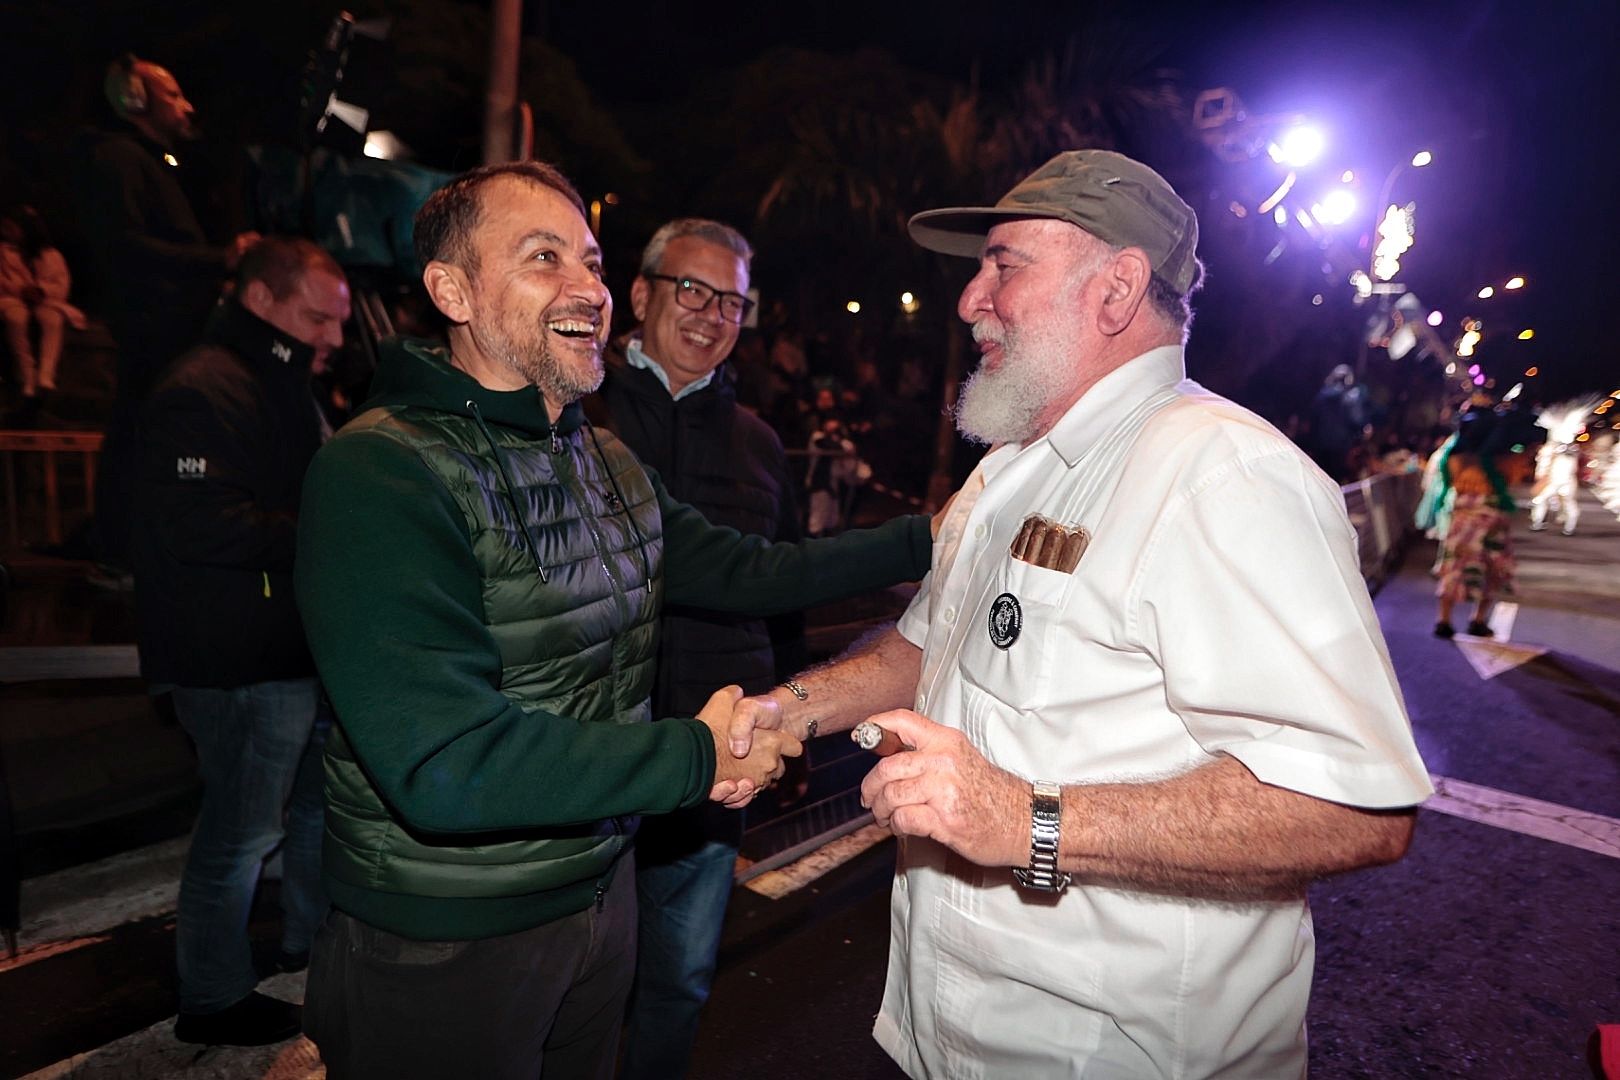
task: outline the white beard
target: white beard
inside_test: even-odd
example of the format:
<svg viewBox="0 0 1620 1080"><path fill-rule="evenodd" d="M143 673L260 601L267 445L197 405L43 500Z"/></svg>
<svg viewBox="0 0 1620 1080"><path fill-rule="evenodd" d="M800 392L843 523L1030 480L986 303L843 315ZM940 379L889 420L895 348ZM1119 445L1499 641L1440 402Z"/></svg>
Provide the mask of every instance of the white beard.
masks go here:
<svg viewBox="0 0 1620 1080"><path fill-rule="evenodd" d="M996 329L986 322L974 322L974 342L994 342L1001 346L1001 367L989 372L981 363L968 380L956 405L956 429L969 439L989 446L1009 442L1026 445L1046 433L1065 407L1076 400L1082 380L1082 367L1073 351L1080 346L1065 321L1055 317L1025 324L1020 330ZM1112 254L1102 241L1093 241L1093 255L1073 268L1052 302L1055 309L1072 308L1081 302L1081 292Z"/></svg>
<svg viewBox="0 0 1620 1080"><path fill-rule="evenodd" d="M1078 343L1068 339L1055 318L1001 337L984 323L974 324L974 340L995 340L1001 345L1002 362L995 371L980 366L964 385L955 412L957 429L968 439L988 445L1003 443L1026 443L1038 437L1054 419L1056 410L1073 397L1079 371L1071 353ZM1073 303L1084 278L1062 296L1058 303Z"/></svg>

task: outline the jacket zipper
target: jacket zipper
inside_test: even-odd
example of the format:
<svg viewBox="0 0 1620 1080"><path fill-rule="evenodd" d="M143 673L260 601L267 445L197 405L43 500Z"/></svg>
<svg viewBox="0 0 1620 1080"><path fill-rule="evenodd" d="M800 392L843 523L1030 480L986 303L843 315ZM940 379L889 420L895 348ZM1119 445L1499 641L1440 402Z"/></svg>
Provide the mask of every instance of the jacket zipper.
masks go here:
<svg viewBox="0 0 1620 1080"><path fill-rule="evenodd" d="M557 472L563 481L563 487L590 533L598 555L598 560L613 593L620 627L610 651L610 674L615 704L619 697L621 667L618 640L631 624L631 613L625 586L613 572L603 538L595 523L595 515L587 512L588 502L576 485L580 477L571 456L563 452L564 448L555 431L552 434L552 452L558 459Z"/></svg>

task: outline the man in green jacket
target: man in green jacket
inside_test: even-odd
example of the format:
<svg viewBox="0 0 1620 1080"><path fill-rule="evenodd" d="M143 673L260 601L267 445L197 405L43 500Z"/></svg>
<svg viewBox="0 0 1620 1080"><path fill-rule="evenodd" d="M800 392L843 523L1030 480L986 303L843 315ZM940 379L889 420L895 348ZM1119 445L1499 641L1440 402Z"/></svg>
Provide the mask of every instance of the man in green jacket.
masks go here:
<svg viewBox="0 0 1620 1080"><path fill-rule="evenodd" d="M669 496L614 435L588 426L577 401L599 384L612 303L577 191L549 165L519 163L474 169L436 194L416 218L416 243L428 294L449 323L449 350L407 341L384 353L367 408L318 454L305 481L296 587L312 650L338 719L327 749L326 883L335 909L316 938L304 1022L333 1076L611 1077L622 1010L635 962L635 889L630 842L638 817L718 800L741 806L802 748L791 735L762 731L742 759L730 750L746 733L727 731L738 687L720 689L695 718L652 719L648 702L663 602L768 615L924 574L932 545L926 518L909 518L837 540L780 546L717 527Z"/></svg>

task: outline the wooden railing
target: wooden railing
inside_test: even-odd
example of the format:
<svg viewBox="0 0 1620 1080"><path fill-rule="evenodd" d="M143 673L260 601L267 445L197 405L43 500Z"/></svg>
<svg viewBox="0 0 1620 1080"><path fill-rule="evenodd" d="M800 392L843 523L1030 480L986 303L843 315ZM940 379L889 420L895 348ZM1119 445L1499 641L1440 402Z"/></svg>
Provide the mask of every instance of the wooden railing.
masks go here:
<svg viewBox="0 0 1620 1080"><path fill-rule="evenodd" d="M83 508L88 513L94 513L94 482L97 458L102 447L104 435L99 432L77 431L0 430L0 469L4 474L4 492L8 544L13 549L22 544L19 467L27 468L29 461L38 460L43 468L43 489L46 537L50 544L62 544L63 534L59 457L77 454L83 477Z"/></svg>

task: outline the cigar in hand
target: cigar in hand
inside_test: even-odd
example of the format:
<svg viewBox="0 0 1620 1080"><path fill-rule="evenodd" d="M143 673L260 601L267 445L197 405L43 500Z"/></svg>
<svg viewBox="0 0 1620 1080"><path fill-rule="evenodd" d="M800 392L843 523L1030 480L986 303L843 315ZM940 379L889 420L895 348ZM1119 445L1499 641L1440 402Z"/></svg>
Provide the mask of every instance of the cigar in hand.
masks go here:
<svg viewBox="0 0 1620 1080"><path fill-rule="evenodd" d="M905 744L897 734L871 721L864 721L851 730L851 738L860 748L870 751L881 757L885 757L900 751L914 750L915 748Z"/></svg>

